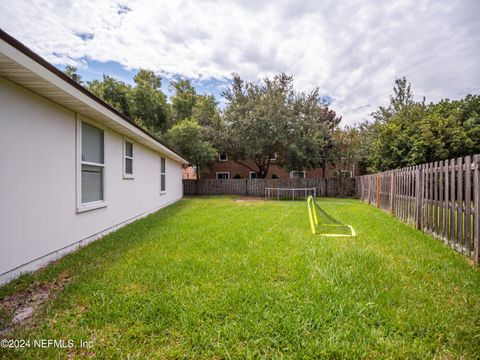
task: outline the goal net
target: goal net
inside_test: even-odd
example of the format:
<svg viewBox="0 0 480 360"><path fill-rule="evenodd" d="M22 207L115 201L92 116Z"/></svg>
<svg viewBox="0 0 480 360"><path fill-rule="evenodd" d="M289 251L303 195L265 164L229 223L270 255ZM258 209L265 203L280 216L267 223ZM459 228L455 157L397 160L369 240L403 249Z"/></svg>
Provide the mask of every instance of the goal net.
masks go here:
<svg viewBox="0 0 480 360"><path fill-rule="evenodd" d="M308 196L307 201L308 211L311 230L313 234L317 234L328 237L352 237L356 236L355 232L352 226L343 224L331 216L322 209L314 199L313 196Z"/></svg>

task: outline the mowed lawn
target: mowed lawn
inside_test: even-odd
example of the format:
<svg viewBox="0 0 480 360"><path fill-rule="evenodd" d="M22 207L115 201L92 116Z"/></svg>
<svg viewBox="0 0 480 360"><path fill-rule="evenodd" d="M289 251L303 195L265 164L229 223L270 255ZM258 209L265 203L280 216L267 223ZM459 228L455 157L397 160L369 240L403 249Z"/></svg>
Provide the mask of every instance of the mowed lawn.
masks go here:
<svg viewBox="0 0 480 360"><path fill-rule="evenodd" d="M480 272L468 260L446 247L443 243L404 224L380 210L356 200L334 199L319 199L320 205L331 215L345 223L353 225L357 233L357 238L324 238L310 233L306 203L301 201L237 202L235 197L201 197L186 199L128 226L36 273L0 289L0 297L53 281L58 277L71 276L64 288L36 314L34 323L16 329L6 337L14 339L73 339L93 342L93 348L59 348L0 349L0 357L13 358L23 357L36 358L75 356L150 358L255 358L259 357L274 358L480 358Z"/></svg>

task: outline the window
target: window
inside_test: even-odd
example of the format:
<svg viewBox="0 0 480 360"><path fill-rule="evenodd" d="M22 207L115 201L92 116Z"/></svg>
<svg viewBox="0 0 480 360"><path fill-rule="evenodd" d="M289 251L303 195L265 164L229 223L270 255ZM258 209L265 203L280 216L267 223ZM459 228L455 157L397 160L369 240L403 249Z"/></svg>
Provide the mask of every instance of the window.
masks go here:
<svg viewBox="0 0 480 360"><path fill-rule="evenodd" d="M219 157L219 161L228 161L228 158L226 153L220 153Z"/></svg>
<svg viewBox="0 0 480 360"><path fill-rule="evenodd" d="M301 179L305 178L305 171L291 171L290 174L290 178L303 178Z"/></svg>
<svg viewBox="0 0 480 360"><path fill-rule="evenodd" d="M166 161L164 157L160 157L160 193L162 194L166 193Z"/></svg>
<svg viewBox="0 0 480 360"><path fill-rule="evenodd" d="M270 161L275 161L277 157L277 155L275 152L272 157L272 154L270 157Z"/></svg>
<svg viewBox="0 0 480 360"><path fill-rule="evenodd" d="M249 174L250 179L257 179L257 173L253 171L250 171L250 176Z"/></svg>
<svg viewBox="0 0 480 360"><path fill-rule="evenodd" d="M124 159L123 168L124 172L123 177L127 179L129 178L132 179L133 177L133 143L130 142L126 140L124 140Z"/></svg>
<svg viewBox="0 0 480 360"><path fill-rule="evenodd" d="M348 178L352 177L352 171L346 170L339 170L338 172L338 176L344 178Z"/></svg>
<svg viewBox="0 0 480 360"><path fill-rule="evenodd" d="M98 208L106 205L104 201L104 174L105 170L104 153L104 131L88 123L79 121L78 131L79 161L79 172L80 176L77 180L79 191L77 202L77 212Z"/></svg>
<svg viewBox="0 0 480 360"><path fill-rule="evenodd" d="M217 172L216 174L216 178L219 179L229 179L229 172Z"/></svg>

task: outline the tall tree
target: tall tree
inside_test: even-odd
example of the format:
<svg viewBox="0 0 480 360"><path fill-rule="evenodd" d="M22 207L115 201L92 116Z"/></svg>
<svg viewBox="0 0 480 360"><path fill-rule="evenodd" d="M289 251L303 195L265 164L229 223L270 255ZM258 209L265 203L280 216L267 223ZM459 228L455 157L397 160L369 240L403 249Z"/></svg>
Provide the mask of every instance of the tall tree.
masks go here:
<svg viewBox="0 0 480 360"><path fill-rule="evenodd" d="M197 176L197 179L200 178L201 172L211 165L218 156L218 152L205 137L204 129L194 119L186 119L180 121L167 131L167 138L170 144L177 150L193 162Z"/></svg>
<svg viewBox="0 0 480 360"><path fill-rule="evenodd" d="M102 80L93 80L87 82L87 89L97 96L102 99L120 112L129 117L132 117L132 101L131 97L132 87L129 85L110 76L104 74Z"/></svg>
<svg viewBox="0 0 480 360"><path fill-rule="evenodd" d="M163 133L167 130L170 112L166 97L161 88L161 78L152 71L150 70L141 69L134 77L134 82L136 86L132 89L131 95L132 101L132 114L135 118L146 126L154 131Z"/></svg>
<svg viewBox="0 0 480 360"><path fill-rule="evenodd" d="M195 89L187 78L183 80L173 81L170 84L170 88L174 94L170 98L171 102L172 102L174 122L177 122L186 119L191 118L193 114L193 109L197 101L197 94Z"/></svg>
<svg viewBox="0 0 480 360"><path fill-rule="evenodd" d="M367 159L369 172L380 171L467 155L480 152L480 95L468 95L465 99L453 101L446 99L436 103L425 104L425 99L418 101L414 100L410 85L405 78L396 79L389 107L380 107L372 115L375 122L364 125L365 134L369 134L371 143L370 154Z"/></svg>
<svg viewBox="0 0 480 360"><path fill-rule="evenodd" d="M332 129L337 126L340 120L333 111L329 110L317 90L307 93L296 92L293 87L293 78L284 74L277 74L273 79L265 78L261 84L243 81L239 75L234 74L231 86L222 94L228 102L224 112L227 138L226 149L230 159L257 173L257 177L265 178L272 163L271 159L276 156L275 164L284 166L289 170L308 169L323 165L328 155L328 148L330 144ZM248 159L253 160L255 167L249 165Z"/></svg>

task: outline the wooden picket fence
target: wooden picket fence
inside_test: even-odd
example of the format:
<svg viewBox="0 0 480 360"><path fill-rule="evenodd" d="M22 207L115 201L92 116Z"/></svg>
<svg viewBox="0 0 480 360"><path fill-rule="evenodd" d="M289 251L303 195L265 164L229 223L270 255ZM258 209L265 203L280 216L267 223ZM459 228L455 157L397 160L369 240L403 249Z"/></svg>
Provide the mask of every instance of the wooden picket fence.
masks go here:
<svg viewBox="0 0 480 360"><path fill-rule="evenodd" d="M400 219L441 239L457 251L470 257L478 264L480 259L480 154L470 157L458 158L357 177L356 182L356 193L359 198L382 209L388 210Z"/></svg>
<svg viewBox="0 0 480 360"><path fill-rule="evenodd" d="M330 196L334 197L355 196L355 181L353 178L299 179L295 179L202 179L198 180L186 179L183 180L183 191L184 195L234 195L263 197L266 193L266 188L316 188L316 192L317 196Z"/></svg>

